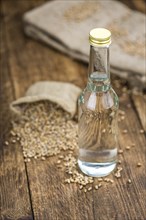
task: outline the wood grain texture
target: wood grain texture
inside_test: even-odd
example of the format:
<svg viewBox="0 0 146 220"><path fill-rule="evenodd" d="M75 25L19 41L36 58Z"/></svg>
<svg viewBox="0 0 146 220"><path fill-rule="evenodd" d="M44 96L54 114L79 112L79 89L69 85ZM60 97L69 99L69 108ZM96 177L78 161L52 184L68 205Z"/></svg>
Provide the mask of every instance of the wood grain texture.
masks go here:
<svg viewBox="0 0 146 220"><path fill-rule="evenodd" d="M132 97L133 102L138 114L140 120L144 130L145 130L146 133L146 96L138 94L136 95L137 94L133 94Z"/></svg>
<svg viewBox="0 0 146 220"><path fill-rule="evenodd" d="M140 134L139 131L142 127L139 120L145 112L141 110L141 104L135 104L135 109L128 94L120 97L121 108L126 112L126 119L120 125L120 146L124 151L123 156L119 156L122 162L123 171L122 172L122 178L112 185L103 187L95 193L95 191L85 194L74 184L68 185L63 183L67 175L55 168L55 162L56 158L48 159L44 161L35 160L24 165L21 148L18 143L14 145L11 142L11 138L6 134L10 131L9 121L11 117L8 106L9 102L19 97L23 96L27 88L33 83L42 80L53 80L71 82L83 88L84 88L87 78L87 66L77 62L58 52L26 37L23 32L21 17L24 12L44 2L44 0L20 0L5 0L3 3L3 10L1 15L3 19L3 31L1 34L2 41L1 54L3 58L1 61L1 67L3 71L1 79L2 83L1 101L2 105L1 121L2 135L3 139L1 143L0 154L0 162L1 166L0 173L0 183L1 189L0 193L1 199L1 207L2 219L27 219L48 220L143 220L146 218L145 211L145 199L144 201L145 187L144 171L145 163L145 139L144 134ZM131 148L129 152L124 148L132 143L136 143L135 147ZM10 141L9 146L4 146L4 139ZM127 134L122 133L123 128L128 130ZM132 183L128 185L127 181L130 177ZM132 108L126 108L129 103L134 107ZM137 167L138 162L142 163L142 167ZM33 210L33 215L31 211L31 205Z"/></svg>
<svg viewBox="0 0 146 220"><path fill-rule="evenodd" d="M60 220L61 219L67 220L71 219L75 220L90 219L94 219L93 200L92 193L86 196L85 193L78 189L76 185L72 185L64 184L65 174L57 169L55 166L55 159L49 159L45 161L33 161L32 163L28 163L27 166L29 175L31 194L32 192L32 202L34 211L35 219L52 219L50 220L56 219Z"/></svg>
<svg viewBox="0 0 146 220"><path fill-rule="evenodd" d="M126 117L124 121L119 123L119 142L120 148L124 151L123 155L119 155L119 159L123 162L118 166L123 167L122 173L122 177L112 185L108 185L104 188L98 191L98 195L94 195L94 206L95 214L99 220L114 219L122 219L131 220L144 219L145 217L144 201L145 189L144 171L145 163L145 139L144 135L138 133L142 126L138 123L136 115L132 108L127 108L127 106L130 102L128 95L125 95L120 98L120 109L126 112ZM131 147L129 151L126 150L126 146L131 146L132 143L135 143L135 147ZM143 164L141 168L137 168L137 164L139 162ZM123 135L123 130L127 129L128 133ZM128 179L131 179L132 183L128 185Z"/></svg>
<svg viewBox="0 0 146 220"><path fill-rule="evenodd" d="M30 187L32 195L32 202L34 210L35 219L51 219L80 220L85 219L105 220L109 219L112 220L136 220L145 218L145 180L144 176L145 158L145 138L143 134L138 134L141 127L140 123L137 120L136 112L131 108L127 108L127 104L129 104L130 100L128 96L123 96L121 99L121 109L126 112L126 117L125 121L119 124L120 130L119 139L120 147L124 152L123 156L119 156L119 158L122 162L121 166L123 167L122 175L121 179L115 180L115 184L104 186L99 190L95 192L86 194L80 190L75 184L69 185L64 184L65 174L55 168L55 159L49 159L45 161L33 160L33 162L27 164L29 176ZM136 147L131 147L130 151L126 150L126 146L131 146L134 142ZM123 135L122 130L127 129L128 133ZM136 164L140 162L143 167L138 168ZM132 183L128 185L128 179L131 179Z"/></svg>
<svg viewBox="0 0 146 220"><path fill-rule="evenodd" d="M10 124L11 116L9 109L9 103L16 98L15 96L15 92L12 74L9 64L9 57L10 57L7 39L7 34L6 34L9 21L9 15L5 14L6 10L4 6L1 1L0 12L1 17L0 40L0 53L1 57L0 62L0 68L1 72L0 77L1 82L0 89L0 101L1 105L0 114L0 136L1 134L0 143L0 219L5 220L9 220L24 219L29 220L33 219L33 216L31 208L26 171L24 162L21 148L17 143L15 144L12 143L12 139L9 134L11 126ZM10 141L8 146L4 144L4 141Z"/></svg>

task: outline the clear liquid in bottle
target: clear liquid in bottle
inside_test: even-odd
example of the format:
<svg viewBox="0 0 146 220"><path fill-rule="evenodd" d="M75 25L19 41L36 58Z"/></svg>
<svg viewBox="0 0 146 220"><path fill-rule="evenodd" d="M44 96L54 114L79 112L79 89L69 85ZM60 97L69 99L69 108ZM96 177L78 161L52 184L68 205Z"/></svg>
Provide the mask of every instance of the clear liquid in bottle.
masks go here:
<svg viewBox="0 0 146 220"><path fill-rule="evenodd" d="M116 124L117 110L117 98L113 90L106 92L91 92L86 90L84 94L79 98L82 100L84 99L85 103L80 105L79 133L79 138L78 142L79 148L79 154L78 163L81 170L86 174L92 176L105 176L109 174L116 166L117 152L117 128Z"/></svg>

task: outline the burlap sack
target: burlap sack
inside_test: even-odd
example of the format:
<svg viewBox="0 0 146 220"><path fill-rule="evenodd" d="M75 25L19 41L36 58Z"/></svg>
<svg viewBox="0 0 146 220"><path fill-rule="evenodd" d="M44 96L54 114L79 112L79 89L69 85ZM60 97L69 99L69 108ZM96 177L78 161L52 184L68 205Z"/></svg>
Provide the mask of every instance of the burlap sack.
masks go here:
<svg viewBox="0 0 146 220"><path fill-rule="evenodd" d="M112 39L113 43L111 47L111 54L110 58L111 68L111 72L129 80L129 82L138 85L142 87L146 81L145 72L145 57L144 53L145 43L145 17L142 13L131 10L123 4L117 1L111 0L101 0L95 1L81 0L77 1L71 0L68 1L64 0L58 0L56 1L48 2L41 6L32 10L32 11L25 13L23 18L25 26L25 33L34 38L40 40L69 55L77 59L88 62L89 49L88 38L89 32L92 28L99 27L105 27L112 31Z"/></svg>
<svg viewBox="0 0 146 220"><path fill-rule="evenodd" d="M29 88L26 93L25 96L18 99L10 104L10 108L13 112L17 114L21 114L23 110L22 105L22 104L26 104L40 101L47 100L57 104L70 114L72 118L75 114L77 109L77 101L78 97L81 92L81 89L78 87L70 83L57 82L51 81L50 82L44 81L45 82L41 81L43 82L38 82L29 87Z"/></svg>

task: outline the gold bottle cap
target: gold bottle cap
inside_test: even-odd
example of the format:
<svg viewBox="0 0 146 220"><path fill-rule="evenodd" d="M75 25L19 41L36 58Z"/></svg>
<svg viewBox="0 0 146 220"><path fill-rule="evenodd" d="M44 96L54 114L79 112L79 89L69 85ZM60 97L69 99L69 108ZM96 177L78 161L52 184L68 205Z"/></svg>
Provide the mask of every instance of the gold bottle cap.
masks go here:
<svg viewBox="0 0 146 220"><path fill-rule="evenodd" d="M108 30L104 28L94 28L96 29L92 29L90 32L89 37L89 41L91 45L96 46L103 46L110 45L111 43L111 32Z"/></svg>

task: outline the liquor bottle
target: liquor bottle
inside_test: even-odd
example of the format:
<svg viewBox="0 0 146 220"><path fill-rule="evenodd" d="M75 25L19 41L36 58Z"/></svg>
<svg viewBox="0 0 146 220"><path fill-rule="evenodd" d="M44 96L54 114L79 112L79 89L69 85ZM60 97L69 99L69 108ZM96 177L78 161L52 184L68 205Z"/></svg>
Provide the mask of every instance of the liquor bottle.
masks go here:
<svg viewBox="0 0 146 220"><path fill-rule="evenodd" d="M111 43L111 33L109 30L102 28L96 28L91 30L89 35L90 49L90 55L88 75L88 80L86 88L84 89L79 98L79 124L78 143L79 147L78 164L82 172L90 176L97 177L107 176L109 174L115 169L117 161L118 137L118 133L117 118L118 108L119 104L118 97L113 89L111 85L110 75L109 52L109 47Z"/></svg>

